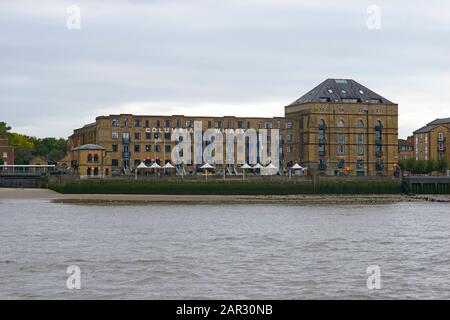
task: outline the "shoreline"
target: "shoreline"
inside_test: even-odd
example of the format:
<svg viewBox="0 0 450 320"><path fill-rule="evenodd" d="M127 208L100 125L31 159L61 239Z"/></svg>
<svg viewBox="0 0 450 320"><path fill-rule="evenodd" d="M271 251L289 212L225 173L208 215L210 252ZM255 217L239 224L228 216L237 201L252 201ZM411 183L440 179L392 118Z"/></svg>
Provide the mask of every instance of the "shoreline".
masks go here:
<svg viewBox="0 0 450 320"><path fill-rule="evenodd" d="M146 195L140 194L61 194L48 189L24 189L0 188L0 200L9 200L13 199L20 200L48 200L55 203L68 204L120 204L124 205L131 204L300 204L336 205L345 204L359 204L363 205L378 204L389 204L401 202L422 202L426 201L437 202L450 202L450 196L443 195L429 196L415 196L386 194L362 195L339 195L335 194L323 195L244 195L240 196L232 195L180 195L150 194Z"/></svg>

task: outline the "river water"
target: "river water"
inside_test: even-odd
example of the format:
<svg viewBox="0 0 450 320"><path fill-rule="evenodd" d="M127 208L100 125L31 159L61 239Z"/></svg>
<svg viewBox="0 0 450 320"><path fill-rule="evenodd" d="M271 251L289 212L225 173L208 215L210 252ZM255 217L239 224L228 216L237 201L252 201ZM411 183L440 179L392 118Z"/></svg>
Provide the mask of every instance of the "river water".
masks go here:
<svg viewBox="0 0 450 320"><path fill-rule="evenodd" d="M248 299L336 299L423 298L427 299L450 298L450 205L435 203L398 203L387 205L298 206L294 205L90 205L58 204L45 200L0 200L0 299L26 299L47 298L66 299ZM71 265L78 265L81 271L81 290L66 289L66 268ZM380 269L381 288L369 290L367 286L367 267L376 265Z"/></svg>

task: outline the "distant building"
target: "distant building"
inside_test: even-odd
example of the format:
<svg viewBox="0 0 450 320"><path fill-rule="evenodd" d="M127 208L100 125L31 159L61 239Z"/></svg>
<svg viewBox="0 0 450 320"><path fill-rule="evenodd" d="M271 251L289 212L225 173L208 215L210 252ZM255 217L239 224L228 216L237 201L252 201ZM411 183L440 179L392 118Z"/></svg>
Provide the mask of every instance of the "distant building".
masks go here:
<svg viewBox="0 0 450 320"><path fill-rule="evenodd" d="M416 160L432 160L445 159L450 160L450 146L449 142L450 134L450 118L444 118L442 119L437 119L429 123L425 126L415 131L414 132L414 156Z"/></svg>
<svg viewBox="0 0 450 320"><path fill-rule="evenodd" d="M31 165L49 165L49 160L46 158L42 156L36 156L30 160L29 163Z"/></svg>
<svg viewBox="0 0 450 320"><path fill-rule="evenodd" d="M8 143L8 139L0 136L0 158L2 161L4 165L14 165L14 147L9 145Z"/></svg>
<svg viewBox="0 0 450 320"><path fill-rule="evenodd" d="M285 107L285 115L286 121L294 121L295 130L294 135L295 139L288 144L294 151L300 162L306 166L328 175L354 175L358 176L375 175L393 175L398 161L398 105L390 101L353 80L339 79L328 79L291 104Z"/></svg>
<svg viewBox="0 0 450 320"><path fill-rule="evenodd" d="M201 121L204 130L209 128L224 129L280 129L280 172L296 163L309 168L309 172L315 172L328 175L356 175L360 176L393 175L398 161L398 105L390 101L353 80L345 79L328 79L285 108L285 117L261 118L252 118L228 116L220 117L195 117L180 115L165 116L121 114L97 117L95 122L75 130L69 138L69 147L75 149L87 144L94 144L105 148L105 162L95 167L103 171L98 175L128 174L144 160L147 164L154 162L163 165L171 160L171 152L176 143L171 140L171 128L193 128L194 121ZM87 171L81 169L79 161L76 166L87 176ZM188 167L188 171L196 171L195 166ZM86 153L79 160L85 160ZM88 173L93 174L92 168Z"/></svg>
<svg viewBox="0 0 450 320"><path fill-rule="evenodd" d="M414 159L414 138L413 136L409 136L406 140L404 139L400 139L398 140L399 146L399 154L398 158L399 160L403 160Z"/></svg>
<svg viewBox="0 0 450 320"><path fill-rule="evenodd" d="M71 162L71 166L75 173L79 173L80 178L93 177L97 177L102 178L102 177L110 175L110 168L108 160L110 160L106 156L106 150L104 147L94 144L88 144L73 148L70 153Z"/></svg>

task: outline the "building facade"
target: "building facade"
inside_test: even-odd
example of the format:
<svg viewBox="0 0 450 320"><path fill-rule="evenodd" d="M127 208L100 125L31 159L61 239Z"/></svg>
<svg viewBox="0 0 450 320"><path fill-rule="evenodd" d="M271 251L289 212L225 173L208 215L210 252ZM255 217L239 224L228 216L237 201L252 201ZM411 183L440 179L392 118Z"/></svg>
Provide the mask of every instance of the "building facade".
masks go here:
<svg viewBox="0 0 450 320"><path fill-rule="evenodd" d="M295 139L291 143L299 162L323 174L334 175L370 176L375 175L393 175L398 161L398 105L393 103L353 80L341 79L328 79L291 104L285 107L285 115L286 119L294 122L295 131L294 135Z"/></svg>
<svg viewBox="0 0 450 320"><path fill-rule="evenodd" d="M0 157L1 161L0 162L4 164L5 165L14 165L14 147L10 146L8 143L8 139L0 136Z"/></svg>
<svg viewBox="0 0 450 320"><path fill-rule="evenodd" d="M398 158L398 106L354 81L350 80L328 79L308 93L285 108L285 117L261 118L250 118L229 116L221 117L193 117L181 115L163 116L122 114L97 117L95 122L75 130L68 143L71 149L88 144L96 144L105 148L104 175L106 170L110 175L129 174L142 160L148 164L155 162L162 165L171 161L171 152L175 145L171 138L172 128L192 129L195 121L200 121L203 129L280 129L280 172L296 163L323 174L334 175L393 175ZM194 172L199 168L188 166L188 170Z"/></svg>
<svg viewBox="0 0 450 320"><path fill-rule="evenodd" d="M441 119L437 119L429 123L425 126L413 132L414 138L414 152L416 160L432 160L445 159L450 160L450 146L449 142L450 136L450 118L445 118Z"/></svg>
<svg viewBox="0 0 450 320"><path fill-rule="evenodd" d="M97 177L102 178L110 175L110 170L109 159L106 152L106 149L102 146L94 144L85 144L71 149L71 167L79 174L80 178Z"/></svg>
<svg viewBox="0 0 450 320"><path fill-rule="evenodd" d="M414 138L413 136L409 136L406 140L404 139L400 139L398 140L399 146L399 154L398 158L399 160L403 160L414 159L414 154L415 156L414 149Z"/></svg>
<svg viewBox="0 0 450 320"><path fill-rule="evenodd" d="M69 139L69 149L88 144L96 144L104 147L110 161L105 167L111 175L128 174L143 161L148 165L154 162L163 165L171 161L172 150L177 142L171 140L172 131L177 128L181 128L189 130L194 128L194 122L201 122L203 131L210 129L224 130L229 129L267 129L270 135L270 129L279 129L281 134L280 149L281 164L284 164L283 135L285 131L289 134L292 130L290 125L285 123L285 119L281 117L267 118L241 118L232 116L220 117L190 117L182 115L162 116L157 116L123 114L102 116L96 118L96 122L75 130L73 135ZM194 165L187 165L186 169L190 172L199 171ZM225 153L226 148L224 140L223 149ZM236 149L236 140L234 144ZM237 153L235 152L235 161Z"/></svg>

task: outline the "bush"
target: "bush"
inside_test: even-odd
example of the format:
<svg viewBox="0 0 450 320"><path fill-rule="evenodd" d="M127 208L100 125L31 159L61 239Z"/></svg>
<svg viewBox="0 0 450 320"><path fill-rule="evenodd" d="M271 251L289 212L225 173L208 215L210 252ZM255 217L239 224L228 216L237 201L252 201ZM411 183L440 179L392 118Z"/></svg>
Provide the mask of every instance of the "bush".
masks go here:
<svg viewBox="0 0 450 320"><path fill-rule="evenodd" d="M396 194L401 193L401 186L399 182L376 182L372 183L366 182L329 182L317 183L315 187L311 182L301 183L230 183L208 182L181 182L175 183L171 182L147 183L99 182L84 182L50 186L51 190L66 194L149 194L204 195L279 195L302 194Z"/></svg>

